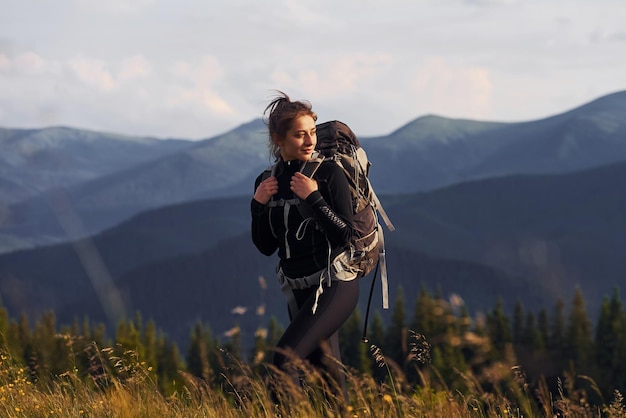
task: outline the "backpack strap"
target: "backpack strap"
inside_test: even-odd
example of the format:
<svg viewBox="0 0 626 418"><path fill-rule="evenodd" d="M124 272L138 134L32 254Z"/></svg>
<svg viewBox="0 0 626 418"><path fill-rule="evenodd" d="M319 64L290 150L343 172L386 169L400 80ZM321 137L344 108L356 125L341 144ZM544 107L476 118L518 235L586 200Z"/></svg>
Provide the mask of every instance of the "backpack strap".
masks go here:
<svg viewBox="0 0 626 418"><path fill-rule="evenodd" d="M300 171L307 177L312 178L319 168L321 164L325 159L325 157L316 151L312 154L311 158L304 163Z"/></svg>
<svg viewBox="0 0 626 418"><path fill-rule="evenodd" d="M301 173L310 178L315 174L321 165L325 158L324 156L320 154L317 151L313 153L312 157L303 164L300 170ZM313 211L307 203L303 201L299 200L298 209L305 220L309 218L313 218Z"/></svg>
<svg viewBox="0 0 626 418"><path fill-rule="evenodd" d="M372 195L372 199L375 203L377 212L380 213L381 217L382 217L385 224L390 232L395 230L395 228L383 207L378 197L374 191L370 183L370 188ZM369 183L369 178L368 180L368 185Z"/></svg>

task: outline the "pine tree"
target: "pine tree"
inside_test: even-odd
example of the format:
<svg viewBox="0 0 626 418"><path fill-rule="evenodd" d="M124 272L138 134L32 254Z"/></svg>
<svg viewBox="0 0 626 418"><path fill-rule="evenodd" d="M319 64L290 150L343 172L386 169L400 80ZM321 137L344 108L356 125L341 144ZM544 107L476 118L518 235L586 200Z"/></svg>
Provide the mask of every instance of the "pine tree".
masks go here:
<svg viewBox="0 0 626 418"><path fill-rule="evenodd" d="M554 315L551 324L551 329L548 346L549 350L557 365L557 367L561 369L567 366L567 359L564 358L566 345L565 338L565 304L560 298L555 302Z"/></svg>
<svg viewBox="0 0 626 418"><path fill-rule="evenodd" d="M61 333L57 333L56 318L54 313L51 311L43 314L41 320L36 323L33 334L33 347L36 352L40 378L44 371L46 375L52 376L56 376L72 370L74 359L70 357L70 348L73 344L75 336L71 334L71 329L68 329Z"/></svg>
<svg viewBox="0 0 626 418"><path fill-rule="evenodd" d="M611 390L615 388L620 388L621 391L626 392L626 362L623 360L626 359L626 312L622 310L619 321L619 325L617 328L617 343L614 356L613 376Z"/></svg>
<svg viewBox="0 0 626 418"><path fill-rule="evenodd" d="M240 325L238 323L225 334L229 339L224 343L223 347L225 355L229 358L229 361L239 361L242 357L241 329Z"/></svg>
<svg viewBox="0 0 626 418"><path fill-rule="evenodd" d="M371 325L368 331L368 339L374 344L380 347L384 347L385 339L385 327L383 319L380 311L376 311L372 319Z"/></svg>
<svg viewBox="0 0 626 418"><path fill-rule="evenodd" d="M277 344L280 338L284 331L284 330L279 323L276 317L272 316L268 325L267 342L268 348L273 349Z"/></svg>
<svg viewBox="0 0 626 418"><path fill-rule="evenodd" d="M539 313L538 320L538 331L541 337L541 340L543 344L543 349L548 348L550 340L550 332L549 319L547 311L545 308L542 308Z"/></svg>
<svg viewBox="0 0 626 418"><path fill-rule="evenodd" d="M143 329L141 337L141 341L144 348L144 353L142 360L150 367L152 367L151 375L156 376L159 371L159 364L157 360L159 347L158 341L156 323L152 320L150 320ZM162 345L167 342L162 341Z"/></svg>
<svg viewBox="0 0 626 418"><path fill-rule="evenodd" d="M624 387L623 384L626 383L626 378L622 377L626 372L626 365L624 365L624 356L626 352L625 316L619 295L619 291L615 289L611 298L603 301L596 327L595 342L595 361L599 368L600 374L603 381L601 385L606 393L616 387Z"/></svg>
<svg viewBox="0 0 626 418"><path fill-rule="evenodd" d="M404 294L402 288L398 288L396 301L392 312L391 321L386 333L385 342L383 345L383 350L386 354L387 358L392 360L401 367L403 366L408 353L407 338L407 328L405 322L405 313Z"/></svg>
<svg viewBox="0 0 626 418"><path fill-rule="evenodd" d="M410 327L415 331L424 335L428 338L433 337L434 318L433 320L434 307L435 303L431 295L427 292L425 288L422 288L415 303L414 312Z"/></svg>
<svg viewBox="0 0 626 418"><path fill-rule="evenodd" d="M523 343L525 331L524 326L524 311L522 303L520 300L517 300L515 306L513 314L512 336L512 340L515 346L522 345Z"/></svg>
<svg viewBox="0 0 626 418"><path fill-rule="evenodd" d="M526 319L524 331L524 336L522 344L528 348L532 351L536 351L545 348L545 344L541 333L537 325L537 321L535 320L535 316L532 312L528 312Z"/></svg>
<svg viewBox="0 0 626 418"><path fill-rule="evenodd" d="M183 387L183 380L180 373L184 366L181 362L179 349L175 343L169 343L162 334L157 338L156 345L156 360L158 372L157 377L159 386L164 393L173 393L175 389Z"/></svg>
<svg viewBox="0 0 626 418"><path fill-rule="evenodd" d="M575 366L580 369L589 370L592 353L592 330L591 323L587 314L585 303L581 290L577 288L573 299L571 311L565 337L566 345L566 358L573 361Z"/></svg>
<svg viewBox="0 0 626 418"><path fill-rule="evenodd" d="M504 355L506 346L511 343L511 334L509 318L505 315L502 298L498 298L496 306L487 316L487 329L488 335L491 340L496 351L496 356L500 357Z"/></svg>
<svg viewBox="0 0 626 418"><path fill-rule="evenodd" d="M368 357L369 353L369 345L362 340L362 333L361 326L363 321L360 313L357 308L340 330L340 345L342 362L347 366L355 369L362 373L371 373L371 365Z"/></svg>
<svg viewBox="0 0 626 418"><path fill-rule="evenodd" d="M385 338L385 326L380 311L376 310L374 315L368 332L369 346L369 360L374 378L380 381L384 381L387 376L387 371L380 367L380 366L373 355L373 351L377 349L384 350ZM387 353L383 352L386 357Z"/></svg>
<svg viewBox="0 0 626 418"><path fill-rule="evenodd" d="M210 350L213 348L210 346L211 334L209 330L204 328L201 322L197 322L192 332L186 357L187 369L189 373L208 382L212 377L212 370L210 358Z"/></svg>
<svg viewBox="0 0 626 418"><path fill-rule="evenodd" d="M144 358L145 352L145 348L141 340L141 316L137 313L134 321L122 319L119 323L116 331L115 342L122 350L130 350L134 352L138 358Z"/></svg>

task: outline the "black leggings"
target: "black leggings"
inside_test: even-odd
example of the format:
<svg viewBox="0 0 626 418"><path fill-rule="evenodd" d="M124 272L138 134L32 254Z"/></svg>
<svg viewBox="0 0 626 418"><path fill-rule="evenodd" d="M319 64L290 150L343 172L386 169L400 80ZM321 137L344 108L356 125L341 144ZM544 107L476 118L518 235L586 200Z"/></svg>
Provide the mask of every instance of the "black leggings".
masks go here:
<svg viewBox="0 0 626 418"><path fill-rule="evenodd" d="M301 290L294 289L293 293L298 307L298 312L289 312L291 321L284 333L277 344L277 350L274 356L273 364L282 370L289 359L285 349L291 352L300 358L308 360L313 366L322 368L335 378L345 394L345 377L336 362L341 362L339 347L338 331L341 326L350 316L356 307L359 294L359 288L358 279L346 282L340 281L333 281L330 288L324 284L324 290L318 301L318 306L315 314L312 313L312 307L314 303L317 286ZM329 361L325 360L325 354L330 354L334 359Z"/></svg>

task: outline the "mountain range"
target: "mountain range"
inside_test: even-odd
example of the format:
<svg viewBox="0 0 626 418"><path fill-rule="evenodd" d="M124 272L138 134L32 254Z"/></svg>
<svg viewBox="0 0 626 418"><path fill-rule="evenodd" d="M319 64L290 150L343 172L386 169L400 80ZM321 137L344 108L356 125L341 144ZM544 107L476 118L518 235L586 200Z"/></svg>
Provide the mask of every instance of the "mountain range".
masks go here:
<svg viewBox="0 0 626 418"><path fill-rule="evenodd" d="M372 181L397 230L386 234L392 301L400 286L411 304L422 287L447 295L459 294L474 313L489 310L501 296L510 307L518 299L531 309L550 308L557 298L569 299L577 285L588 296L590 313L599 306L602 297L618 286L626 266L626 183L626 91L609 95L567 112L536 121L517 123L497 123L447 119L435 116L421 117L387 136L360 139L372 162ZM130 157L117 168L106 169L107 153L99 155L101 164L82 164L92 168L87 180L77 163L68 164L64 182L18 201L7 199L0 222L0 296L11 313L26 312L31 318L53 308L63 323L84 315L114 327L116 319L141 311L179 341L184 341L195 321L206 321L219 333L239 324L249 335L272 315L286 323L284 304L273 277L275 257L262 257L250 243L248 207L254 177L269 163L263 123L259 119L223 135L197 142L178 140L137 142L153 148L154 155L132 162ZM90 154L78 145L59 147L57 136L49 156L62 149L69 162ZM15 170L29 171L26 161L3 155L0 168L10 163ZM34 190L35 185L28 186L2 171L3 183ZM13 138L12 146L19 149L19 134L3 129L1 138ZM32 178L44 176L44 166L33 164ZM362 310L371 278L365 278L362 287ZM109 142L103 135L100 146L106 148ZM81 136L71 128L73 142ZM35 132L45 139L46 128ZM373 307L380 297L376 287Z"/></svg>
<svg viewBox="0 0 626 418"><path fill-rule="evenodd" d="M431 190L462 181L521 173L565 173L607 164L626 159L626 91L605 96L567 112L535 121L514 123L498 123L451 119L430 115L419 118L386 136L360 138L372 162L371 181L381 195ZM259 118L227 133L196 142L178 140L166 145L144 139L129 142L154 144L160 156L81 182L81 171L70 164L62 171L66 177L75 177L77 181L68 181L62 186L18 202L13 199L1 203L0 252L36 246L90 235L112 226L142 211L166 205L208 198L249 195L255 176L270 164L265 127ZM105 154L108 160L141 153L121 146L117 138L103 136L88 143L111 149ZM20 172L35 171L34 180L47 176L46 169L14 158L12 163ZM74 160L75 148L57 146L46 150L57 159ZM71 210L81 221L81 228L68 229L59 218L64 216L64 210ZM25 181L29 176L17 174L0 183L15 186L16 178L22 179L24 189L37 189L37 181L27 185ZM48 128L30 134L45 139ZM103 152L79 153L81 160ZM174 151L163 155L166 146L177 147ZM81 132L75 132L69 138L80 138ZM56 139L58 128L49 128ZM75 140L60 141L57 137L57 142L75 144ZM94 163L82 165L97 167L103 165ZM59 208L58 200L64 200L63 208ZM59 154L58 148L68 151ZM11 193L5 189L0 195ZM6 133L7 137L20 137Z"/></svg>

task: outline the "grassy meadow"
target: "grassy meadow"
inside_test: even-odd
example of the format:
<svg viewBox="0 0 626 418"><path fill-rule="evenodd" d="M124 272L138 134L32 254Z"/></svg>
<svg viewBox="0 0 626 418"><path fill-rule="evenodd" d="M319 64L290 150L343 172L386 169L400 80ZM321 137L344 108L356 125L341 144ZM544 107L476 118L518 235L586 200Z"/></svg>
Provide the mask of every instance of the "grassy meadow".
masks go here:
<svg viewBox="0 0 626 418"><path fill-rule="evenodd" d="M453 390L446 387L433 367L414 361L421 383L410 385L401 370L386 358L379 348L372 346L371 353L380 369L384 371L385 379L377 380L370 375L347 370L348 401L344 402L328 379L302 362L293 362L300 378L296 380L272 370L270 365L261 361L253 365L225 361L220 385L210 384L183 371L170 393L165 394L154 379L152 367L131 351L119 352L111 347L92 351L92 361L85 371L78 365L66 372L43 379L34 378L28 368L5 353L0 358L0 417L276 417L601 417L626 417L626 409L622 395L616 390L613 398L593 407L586 399L594 390L594 382L584 376L565 375L554 392L543 382L531 390L519 366L498 362L479 376L462 373L464 385ZM269 391L270 384L277 388L278 399L273 399ZM228 353L222 353L227 361Z"/></svg>

